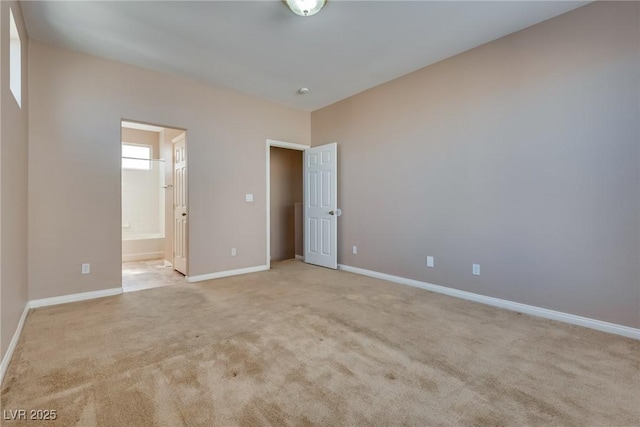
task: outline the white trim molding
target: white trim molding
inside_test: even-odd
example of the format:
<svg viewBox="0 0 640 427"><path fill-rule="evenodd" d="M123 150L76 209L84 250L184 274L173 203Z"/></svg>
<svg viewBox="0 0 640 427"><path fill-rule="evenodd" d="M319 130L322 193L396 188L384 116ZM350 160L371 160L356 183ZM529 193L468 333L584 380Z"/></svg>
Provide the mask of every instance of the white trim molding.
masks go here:
<svg viewBox="0 0 640 427"><path fill-rule="evenodd" d="M297 260L304 261L304 256L302 255L295 254L295 259Z"/></svg>
<svg viewBox="0 0 640 427"><path fill-rule="evenodd" d="M209 280L227 277L257 272L264 271L268 270L270 268L266 265L262 265L260 266L256 266L234 270L230 270L212 273L187 277L187 282L196 282Z"/></svg>
<svg viewBox="0 0 640 427"><path fill-rule="evenodd" d="M0 364L0 385L1 385L16 348L24 326L26 318L28 314L29 310L29 302L25 306L21 316L15 332L4 356Z"/></svg>
<svg viewBox="0 0 640 427"><path fill-rule="evenodd" d="M95 291L73 294L66 295L55 297L33 300L29 301L28 306L30 308L35 308L68 303L111 296L122 294L124 290L120 287L118 288L114 288Z"/></svg>
<svg viewBox="0 0 640 427"><path fill-rule="evenodd" d="M164 251L157 251L159 252L154 252L142 253L122 255L122 262L138 261L147 260L159 259L164 257L165 253Z"/></svg>
<svg viewBox="0 0 640 427"><path fill-rule="evenodd" d="M428 283L351 266L339 264L338 268L344 271L389 281L459 298L526 314L567 323L640 340L640 329L630 327L557 311L482 295L447 287Z"/></svg>
<svg viewBox="0 0 640 427"><path fill-rule="evenodd" d="M311 146L309 145L300 144L288 142L273 140L267 139L266 142L267 143L267 147L276 147L301 151L311 148Z"/></svg>
<svg viewBox="0 0 640 427"><path fill-rule="evenodd" d="M267 269L270 269L271 263L270 240L271 236L270 223L270 204L271 200L270 185L270 148L275 147L295 150L303 152L311 147L310 145L306 145L268 139L266 141L266 221L266 265Z"/></svg>

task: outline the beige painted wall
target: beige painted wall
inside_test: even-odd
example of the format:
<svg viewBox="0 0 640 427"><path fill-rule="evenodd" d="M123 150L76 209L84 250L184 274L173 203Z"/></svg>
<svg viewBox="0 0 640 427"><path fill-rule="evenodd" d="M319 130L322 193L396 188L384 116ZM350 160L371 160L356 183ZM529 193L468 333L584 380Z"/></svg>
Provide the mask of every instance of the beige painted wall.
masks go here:
<svg viewBox="0 0 640 427"><path fill-rule="evenodd" d="M248 96L193 81L64 50L33 41L29 50L30 67L29 96L33 100L29 114L29 218L30 222L29 281L30 298L34 299L117 287L121 286L120 197L120 122L122 118L187 129L189 182L190 254L188 267L190 276L261 265L265 264L265 139L274 139L309 144L311 115ZM80 275L80 266L84 262L92 263L91 275ZM244 202L245 193L254 193L254 203ZM239 249L236 258L229 255L232 247Z"/></svg>
<svg viewBox="0 0 640 427"><path fill-rule="evenodd" d="M270 218L271 230L270 238L271 260L275 261L295 258L295 242L296 228L294 219L294 204L302 202L303 192L302 157L302 151L274 147L270 147L270 194L271 214Z"/></svg>
<svg viewBox="0 0 640 427"><path fill-rule="evenodd" d="M160 136L159 132L148 131L136 129L126 128L122 128L121 139L123 143L127 142L132 143L152 146L152 158L156 159L160 157L159 144L159 140Z"/></svg>
<svg viewBox="0 0 640 427"><path fill-rule="evenodd" d="M28 41L18 1L1 1L0 6L0 158L0 336L0 359L4 356L17 327L21 315L28 299L27 276L27 191L28 121L27 67ZM22 54L22 109L18 106L9 88L9 11L11 7L21 40Z"/></svg>
<svg viewBox="0 0 640 427"><path fill-rule="evenodd" d="M339 205L344 212L340 220L339 245L340 263L634 327L640 327L640 41L639 4L630 2L597 2L428 67L312 113L312 145L339 142ZM425 256L435 256L435 268L425 268ZM472 262L481 264L481 276L472 276ZM358 245L358 255L351 254L351 245Z"/></svg>

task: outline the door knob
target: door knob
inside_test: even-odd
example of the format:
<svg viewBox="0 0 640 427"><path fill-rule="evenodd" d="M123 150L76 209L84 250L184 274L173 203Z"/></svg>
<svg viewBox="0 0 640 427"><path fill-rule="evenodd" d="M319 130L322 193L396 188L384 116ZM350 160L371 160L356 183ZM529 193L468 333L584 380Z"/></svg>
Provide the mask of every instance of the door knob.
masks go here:
<svg viewBox="0 0 640 427"><path fill-rule="evenodd" d="M185 216L187 216L187 213L182 213L183 218Z"/></svg>
<svg viewBox="0 0 640 427"><path fill-rule="evenodd" d="M334 212L333 210L328 213L331 215L335 215L335 210Z"/></svg>
<svg viewBox="0 0 640 427"><path fill-rule="evenodd" d="M341 209L335 209L337 210L333 210L328 213L331 215L341 216L342 212Z"/></svg>

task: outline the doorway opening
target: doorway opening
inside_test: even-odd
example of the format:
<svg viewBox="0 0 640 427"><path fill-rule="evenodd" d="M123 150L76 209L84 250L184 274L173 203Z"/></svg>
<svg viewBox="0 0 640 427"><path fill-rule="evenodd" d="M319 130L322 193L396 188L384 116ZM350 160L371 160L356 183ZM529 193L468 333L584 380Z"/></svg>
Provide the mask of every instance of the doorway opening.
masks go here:
<svg viewBox="0 0 640 427"><path fill-rule="evenodd" d="M186 272L186 159L185 130L126 120L121 121L122 166L121 170L122 212L122 256L123 288L125 292L146 289L184 282ZM175 221L176 187L176 175L178 175L179 185L177 198L181 208L179 224ZM176 174L176 144L179 139L180 148L177 161L180 167ZM177 263L175 257L177 245L180 256Z"/></svg>
<svg viewBox="0 0 640 427"><path fill-rule="evenodd" d="M267 186L266 190L267 230L267 257L266 264L269 269L272 261L280 261L290 259L303 259L304 248L303 241L303 153L310 146L279 141L266 140L266 154Z"/></svg>

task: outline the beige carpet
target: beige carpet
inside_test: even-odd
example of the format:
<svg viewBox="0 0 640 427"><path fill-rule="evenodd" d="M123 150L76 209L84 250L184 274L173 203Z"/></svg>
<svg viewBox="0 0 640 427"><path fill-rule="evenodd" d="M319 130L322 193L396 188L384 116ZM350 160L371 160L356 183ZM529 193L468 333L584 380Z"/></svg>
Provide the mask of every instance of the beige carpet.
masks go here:
<svg viewBox="0 0 640 427"><path fill-rule="evenodd" d="M629 339L498 309L400 285L289 261L277 264L271 271L195 284L175 285L95 300L32 310L2 387L2 409L56 409L57 421L32 425L129 426L338 425L497 426L640 426L640 342ZM4 420L2 426L28 424Z"/></svg>

